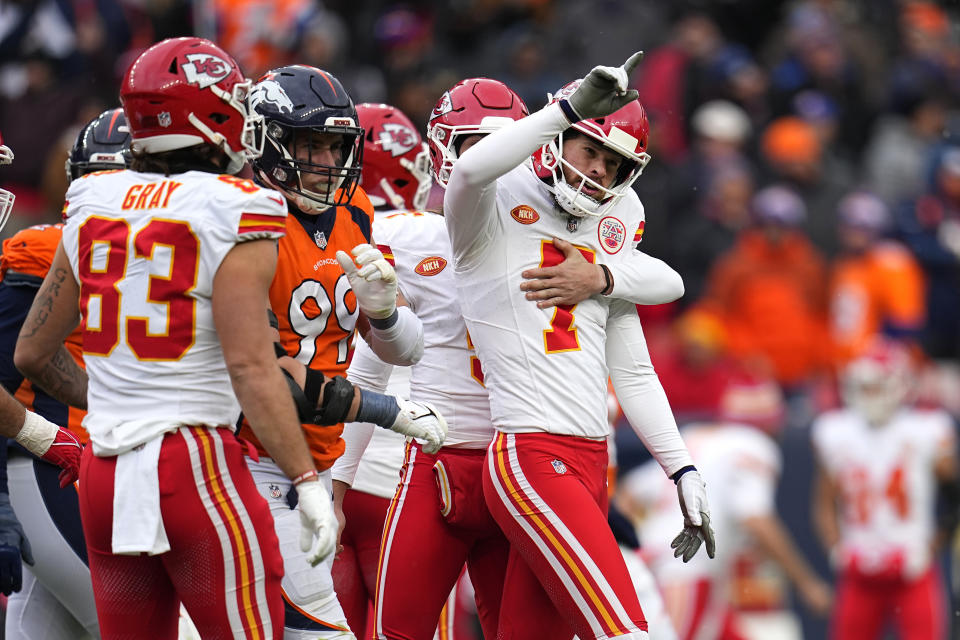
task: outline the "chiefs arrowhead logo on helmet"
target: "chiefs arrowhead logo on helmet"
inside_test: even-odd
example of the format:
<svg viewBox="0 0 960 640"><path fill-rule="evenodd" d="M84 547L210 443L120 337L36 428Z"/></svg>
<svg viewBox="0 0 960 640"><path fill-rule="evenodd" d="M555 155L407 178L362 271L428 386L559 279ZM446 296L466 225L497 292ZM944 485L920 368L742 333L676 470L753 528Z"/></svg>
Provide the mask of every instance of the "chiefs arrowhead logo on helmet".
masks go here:
<svg viewBox="0 0 960 640"><path fill-rule="evenodd" d="M185 56L189 62L182 65L188 83L197 85L202 89L213 85L227 77L231 71L231 65L223 59L208 53L193 53Z"/></svg>
<svg viewBox="0 0 960 640"><path fill-rule="evenodd" d="M379 133L379 140L383 149L388 152L394 157L401 156L414 148L419 142L418 138L410 128L404 125L396 123L383 123L382 129Z"/></svg>
<svg viewBox="0 0 960 640"><path fill-rule="evenodd" d="M446 91L441 97L434 109L431 115L431 119L442 115L449 112L453 109L451 96L449 91Z"/></svg>
<svg viewBox="0 0 960 640"><path fill-rule="evenodd" d="M282 86L276 81L267 79L259 81L251 94L250 98L251 108L256 109L261 103L268 103L274 105L280 113L293 113L294 105L292 101L286 93Z"/></svg>

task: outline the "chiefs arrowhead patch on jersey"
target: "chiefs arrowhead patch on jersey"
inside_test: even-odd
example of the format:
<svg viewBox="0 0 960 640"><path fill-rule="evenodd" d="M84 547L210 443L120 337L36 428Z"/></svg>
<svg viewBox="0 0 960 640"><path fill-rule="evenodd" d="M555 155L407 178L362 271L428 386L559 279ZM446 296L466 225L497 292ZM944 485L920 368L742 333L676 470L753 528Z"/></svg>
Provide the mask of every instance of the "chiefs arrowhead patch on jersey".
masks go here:
<svg viewBox="0 0 960 640"><path fill-rule="evenodd" d="M522 224L527 225L532 224L538 221L540 217L538 213L531 207L527 205L520 205L511 210L510 214L513 219Z"/></svg>
<svg viewBox="0 0 960 640"><path fill-rule="evenodd" d="M231 65L223 59L208 53L185 54L188 62L183 64L182 67L188 83L195 84L203 89L213 85L227 77L231 70Z"/></svg>
<svg viewBox="0 0 960 640"><path fill-rule="evenodd" d="M598 239L601 246L606 253L611 254L615 254L623 247L626 237L626 229L624 224L619 219L609 216L602 219L598 226Z"/></svg>
<svg viewBox="0 0 960 640"><path fill-rule="evenodd" d="M424 259L419 262L414 269L415 272L423 276L433 276L438 274L444 269L448 262L442 257L436 256L432 256Z"/></svg>

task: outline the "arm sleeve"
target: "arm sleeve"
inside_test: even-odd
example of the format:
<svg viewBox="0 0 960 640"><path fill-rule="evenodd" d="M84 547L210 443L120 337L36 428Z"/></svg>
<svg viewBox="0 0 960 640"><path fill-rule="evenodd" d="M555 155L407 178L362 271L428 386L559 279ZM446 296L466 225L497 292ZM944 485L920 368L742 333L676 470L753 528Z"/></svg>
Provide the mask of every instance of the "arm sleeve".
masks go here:
<svg viewBox="0 0 960 640"><path fill-rule="evenodd" d="M397 310L397 321L388 328L382 329L375 327L371 322L368 336L370 347L379 359L392 365L405 366L410 366L417 363L422 357L424 348L423 327L421 320L415 315L409 307L399 306Z"/></svg>
<svg viewBox="0 0 960 640"><path fill-rule="evenodd" d="M360 460L376 428L372 423L353 422L345 424L342 436L345 443L345 451L335 462L331 472L332 478L352 486ZM362 340L357 340L354 354L347 372L347 379L358 387L375 391L384 392L394 367L378 359L369 346Z"/></svg>
<svg viewBox="0 0 960 640"><path fill-rule="evenodd" d="M469 259L477 243L491 236L489 229L496 221L492 214L495 210L496 180L525 161L532 153L569 127L570 123L558 104L554 103L530 116L514 122L487 136L469 149L455 162L447 187L444 200L444 213L455 259L459 264Z"/></svg>
<svg viewBox="0 0 960 640"><path fill-rule="evenodd" d="M685 466L694 464L680 435L665 393L653 367L640 322L634 310L626 302L613 305L607 327L606 359L615 391L624 414L641 440L668 476Z"/></svg>
<svg viewBox="0 0 960 640"><path fill-rule="evenodd" d="M614 285L609 297L630 302L634 304L651 305L668 303L680 298L685 291L681 275L663 261L638 251L632 251L630 256L618 263L607 265L614 280Z"/></svg>

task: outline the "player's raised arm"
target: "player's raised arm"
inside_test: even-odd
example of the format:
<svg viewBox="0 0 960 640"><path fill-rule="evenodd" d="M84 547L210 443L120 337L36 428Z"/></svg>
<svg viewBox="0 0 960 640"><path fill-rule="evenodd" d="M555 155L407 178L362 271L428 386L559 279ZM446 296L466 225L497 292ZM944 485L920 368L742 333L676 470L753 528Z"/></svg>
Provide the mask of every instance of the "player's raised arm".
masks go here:
<svg viewBox="0 0 960 640"><path fill-rule="evenodd" d="M607 326L606 359L613 385L622 409L637 434L668 476L677 484L678 496L684 519L684 528L674 541L675 554L687 562L694 556L702 541L706 542L708 555L712 558L715 553L715 543L709 519L709 509L703 482L681 437L664 391L652 365L640 322L635 312L625 303L620 303L618 309L612 310Z"/></svg>

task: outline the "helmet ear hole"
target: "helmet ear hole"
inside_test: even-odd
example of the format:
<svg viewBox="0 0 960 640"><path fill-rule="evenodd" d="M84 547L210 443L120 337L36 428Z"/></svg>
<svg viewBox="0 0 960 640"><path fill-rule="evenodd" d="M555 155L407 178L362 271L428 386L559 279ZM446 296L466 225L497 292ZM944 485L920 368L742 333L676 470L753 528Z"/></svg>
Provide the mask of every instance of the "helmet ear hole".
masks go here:
<svg viewBox="0 0 960 640"><path fill-rule="evenodd" d="M217 112L213 112L208 115L209 118L218 124L222 124L229 120L230 116L227 114Z"/></svg>
<svg viewBox="0 0 960 640"><path fill-rule="evenodd" d="M177 75L178 71L178 67L176 58L173 58L168 69L169 73L176 75Z"/></svg>

